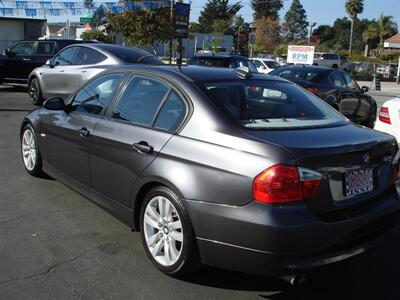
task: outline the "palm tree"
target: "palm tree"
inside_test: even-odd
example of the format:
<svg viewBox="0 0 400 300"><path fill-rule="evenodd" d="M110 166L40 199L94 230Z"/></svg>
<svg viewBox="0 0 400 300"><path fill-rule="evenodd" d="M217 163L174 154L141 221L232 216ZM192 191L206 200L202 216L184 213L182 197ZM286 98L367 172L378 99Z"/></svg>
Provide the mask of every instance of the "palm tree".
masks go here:
<svg viewBox="0 0 400 300"><path fill-rule="evenodd" d="M384 39L393 35L397 32L397 25L393 20L392 22L393 17L391 16L384 16L382 13L378 21L370 24L367 29L363 34L363 37L365 42L369 42L370 40L379 38L380 40L380 44L383 45Z"/></svg>
<svg viewBox="0 0 400 300"><path fill-rule="evenodd" d="M349 57L351 54L352 50L352 46L354 27L354 22L357 18L358 13L359 14L363 12L364 6L363 0L347 0L345 4L345 8L347 13L349 14L351 21L351 31L350 35L349 52Z"/></svg>

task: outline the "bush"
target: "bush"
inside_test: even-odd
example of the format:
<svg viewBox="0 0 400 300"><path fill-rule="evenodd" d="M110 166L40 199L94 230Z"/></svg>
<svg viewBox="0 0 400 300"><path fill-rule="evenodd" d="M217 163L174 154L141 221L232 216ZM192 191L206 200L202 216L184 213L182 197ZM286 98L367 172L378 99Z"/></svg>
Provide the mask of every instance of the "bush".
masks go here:
<svg viewBox="0 0 400 300"><path fill-rule="evenodd" d="M100 42L109 43L113 43L113 40L111 36L107 35L104 31L99 30L96 30L92 31L86 31L81 34L81 38L84 40L96 40Z"/></svg>

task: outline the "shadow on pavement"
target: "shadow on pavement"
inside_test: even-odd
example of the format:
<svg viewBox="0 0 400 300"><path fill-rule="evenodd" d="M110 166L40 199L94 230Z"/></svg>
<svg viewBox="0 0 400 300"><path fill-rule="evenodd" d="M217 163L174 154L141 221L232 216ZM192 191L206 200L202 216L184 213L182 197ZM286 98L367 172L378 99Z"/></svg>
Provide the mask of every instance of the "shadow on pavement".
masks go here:
<svg viewBox="0 0 400 300"><path fill-rule="evenodd" d="M234 290L259 292L259 296L264 299L278 300L291 299L325 299L400 299L400 287L398 283L400 276L400 234L398 234L379 247L365 254L340 263L314 270L308 273L307 282L299 286L292 286L276 278L259 276L254 276L211 268L206 268L202 271L186 277L183 280L196 284Z"/></svg>
<svg viewBox="0 0 400 300"><path fill-rule="evenodd" d="M26 93L27 91L27 87L23 85L0 85L0 93L8 93L13 92Z"/></svg>

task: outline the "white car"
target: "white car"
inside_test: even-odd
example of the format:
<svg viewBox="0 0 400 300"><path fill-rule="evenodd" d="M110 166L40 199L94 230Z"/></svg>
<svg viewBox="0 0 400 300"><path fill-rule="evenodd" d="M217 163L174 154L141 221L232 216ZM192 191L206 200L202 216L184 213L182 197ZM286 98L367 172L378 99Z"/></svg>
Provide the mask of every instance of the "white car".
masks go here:
<svg viewBox="0 0 400 300"><path fill-rule="evenodd" d="M396 98L392 99L385 102L381 108L376 121L374 129L380 131L390 134L395 137L400 144L400 95Z"/></svg>
<svg viewBox="0 0 400 300"><path fill-rule="evenodd" d="M329 53L322 53L320 56L319 53L316 55L314 55L314 60L313 65L320 66L328 67L330 68L334 68L338 69L342 64L342 60L340 56L341 55Z"/></svg>
<svg viewBox="0 0 400 300"><path fill-rule="evenodd" d="M258 71L258 72L267 74L281 66L277 61L273 59L261 58L253 58L252 60Z"/></svg>

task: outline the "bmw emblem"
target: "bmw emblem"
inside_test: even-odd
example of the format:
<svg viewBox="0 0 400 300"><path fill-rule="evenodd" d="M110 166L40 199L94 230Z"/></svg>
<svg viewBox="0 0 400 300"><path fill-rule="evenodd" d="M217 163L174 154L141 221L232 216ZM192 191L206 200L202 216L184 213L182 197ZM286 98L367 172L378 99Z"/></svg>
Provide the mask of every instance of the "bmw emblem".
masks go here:
<svg viewBox="0 0 400 300"><path fill-rule="evenodd" d="M365 164L369 164L370 162L370 157L368 153L367 153L363 155L362 159L364 163Z"/></svg>

